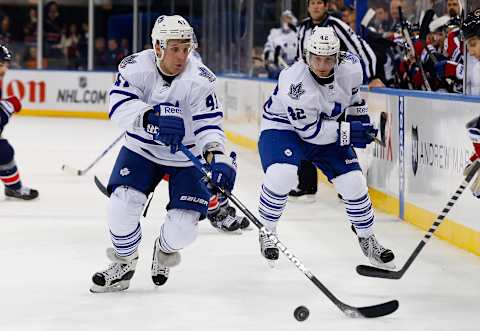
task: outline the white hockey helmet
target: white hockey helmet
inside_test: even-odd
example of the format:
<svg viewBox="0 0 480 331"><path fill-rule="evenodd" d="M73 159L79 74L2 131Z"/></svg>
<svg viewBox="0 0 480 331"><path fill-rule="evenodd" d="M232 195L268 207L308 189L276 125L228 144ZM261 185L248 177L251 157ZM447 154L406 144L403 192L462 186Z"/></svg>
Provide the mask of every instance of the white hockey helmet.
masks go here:
<svg viewBox="0 0 480 331"><path fill-rule="evenodd" d="M310 53L321 56L326 56L337 55L340 50L340 42L334 31L332 27L315 27L308 41L306 50L307 54Z"/></svg>
<svg viewBox="0 0 480 331"><path fill-rule="evenodd" d="M152 43L153 49L155 49L155 45L158 43L161 49L165 50L167 46L169 40L175 39L184 40L190 40L191 47L190 51L197 47L197 43L195 35L193 29L187 21L183 17L179 15L175 15L171 16L162 15L157 18L151 33ZM157 60L162 60L164 52L163 51L161 57Z"/></svg>
<svg viewBox="0 0 480 331"><path fill-rule="evenodd" d="M340 49L340 42L332 27L315 27L313 30L307 43L306 52L306 60L308 65L311 69L315 66L311 59L312 55L328 57L335 56L335 59L333 65L333 69L338 66L339 55ZM334 71L331 72L333 73L323 78L328 78L333 75Z"/></svg>

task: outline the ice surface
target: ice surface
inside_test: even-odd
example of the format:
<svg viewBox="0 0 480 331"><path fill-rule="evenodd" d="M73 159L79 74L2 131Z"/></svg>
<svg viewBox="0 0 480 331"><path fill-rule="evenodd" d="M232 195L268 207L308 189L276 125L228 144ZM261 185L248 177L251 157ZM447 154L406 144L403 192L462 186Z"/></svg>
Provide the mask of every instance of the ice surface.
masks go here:
<svg viewBox="0 0 480 331"><path fill-rule="evenodd" d="M401 280L386 280L362 277L356 274L355 265L367 262L347 224L341 204L330 187L320 186L316 204L289 203L279 228L279 238L333 293L348 304L360 306L375 304L393 299L400 300L400 309L390 316L371 320L351 319L345 316L291 263L283 256L275 269L270 269L259 253L257 231L251 231L238 236L220 234L206 221L200 222L200 234L196 242L182 252L183 262L171 271L170 279L164 287L154 289L149 272L153 243L165 215L167 188L165 184L159 184L147 218L142 220L143 238L137 271L128 290L122 293L94 294L89 293L91 275L108 264L104 251L110 244L106 222L106 200L92 183L94 173L106 183L118 149L109 154L84 177L63 174L60 167L65 163L77 168L86 168L121 132L110 122L93 120L15 117L3 133L16 148L16 156L24 184L40 190L40 200L30 202L5 201L0 192L0 331L44 330L112 330L119 331L176 330L246 330L250 331L291 330L402 330L478 330L480 323L480 259L436 239L431 240L418 259ZM423 236L423 232L384 214L377 214L376 236L386 246L393 249L397 256L397 265L401 266ZM236 195L255 213L262 175L257 153L236 147L239 167ZM301 323L294 320L293 311L299 304L310 308L310 319Z"/></svg>

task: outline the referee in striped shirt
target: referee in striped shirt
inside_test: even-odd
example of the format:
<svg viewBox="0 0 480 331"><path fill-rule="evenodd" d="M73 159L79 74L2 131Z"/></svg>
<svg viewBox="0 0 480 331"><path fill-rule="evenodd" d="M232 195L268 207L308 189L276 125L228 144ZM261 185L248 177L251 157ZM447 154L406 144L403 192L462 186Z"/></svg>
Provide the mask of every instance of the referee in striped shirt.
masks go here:
<svg viewBox="0 0 480 331"><path fill-rule="evenodd" d="M352 53L357 54L361 60L364 73L364 82L368 83L369 87L384 87L383 81L376 76L377 68L377 59L375 54L367 42L360 37L345 23L339 19L329 15L327 11L328 0L307 0L307 10L310 16L301 22L298 28L298 37L297 60L301 59L306 62L306 54L305 50L307 45L308 39L312 32L314 26L329 26L333 28L340 40L342 52L347 50ZM299 181L298 187L289 193L289 198L292 200L303 199L301 200L313 201L317 190L317 169L310 161L302 161L298 171Z"/></svg>

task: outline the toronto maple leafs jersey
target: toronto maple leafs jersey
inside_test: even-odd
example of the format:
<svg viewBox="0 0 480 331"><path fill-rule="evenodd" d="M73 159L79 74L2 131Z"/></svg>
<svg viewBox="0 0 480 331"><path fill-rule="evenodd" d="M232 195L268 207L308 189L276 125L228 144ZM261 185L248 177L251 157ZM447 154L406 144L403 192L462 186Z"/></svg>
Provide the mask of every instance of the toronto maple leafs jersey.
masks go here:
<svg viewBox="0 0 480 331"><path fill-rule="evenodd" d="M187 147L197 156L201 155L204 147L207 143L216 142L224 146L225 138L222 121L223 117L222 108L215 94L215 75L200 61L190 54L184 69L170 84L163 79L155 63L155 55L153 50L145 50L127 57L118 65L118 74L109 94L109 117L127 132L125 146L129 149L152 161L163 165L184 167L193 165L181 151L171 155L170 148L158 141L154 141L152 135L146 132L143 126L143 114L157 104L168 103L182 109L185 128L185 136L182 142Z"/></svg>
<svg viewBox="0 0 480 331"><path fill-rule="evenodd" d="M337 141L339 124L337 121L347 108L352 105L361 103L362 99L360 95L359 88L363 81L362 67L358 57L350 52L341 52L339 63L335 70L333 83L322 85L317 82L310 71L308 65L302 61L298 61L289 68L281 72L277 86L274 90L272 95L266 102L263 107L261 130L264 131L269 129L294 131L306 142L319 145L331 144Z"/></svg>
<svg viewBox="0 0 480 331"><path fill-rule="evenodd" d="M276 28L271 30L266 43L264 47L264 55L266 55L266 60L272 62L275 60L275 53L278 48L280 50L279 54L288 65L292 64L295 60L297 53L297 45L298 41L296 32L290 30L287 32L283 31L282 28Z"/></svg>

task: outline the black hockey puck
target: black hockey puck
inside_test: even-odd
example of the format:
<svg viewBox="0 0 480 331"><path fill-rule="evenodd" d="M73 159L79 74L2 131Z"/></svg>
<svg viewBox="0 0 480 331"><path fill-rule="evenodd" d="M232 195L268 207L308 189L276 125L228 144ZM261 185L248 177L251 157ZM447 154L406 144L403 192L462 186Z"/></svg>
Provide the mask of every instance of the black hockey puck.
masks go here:
<svg viewBox="0 0 480 331"><path fill-rule="evenodd" d="M295 310L294 312L294 316L296 320L301 321L305 321L309 316L309 311L307 307L303 306L298 306Z"/></svg>

